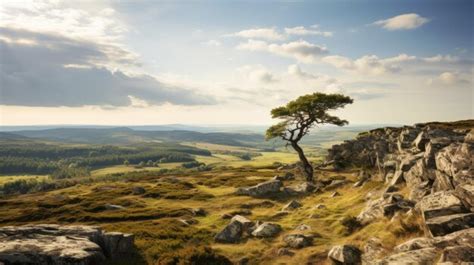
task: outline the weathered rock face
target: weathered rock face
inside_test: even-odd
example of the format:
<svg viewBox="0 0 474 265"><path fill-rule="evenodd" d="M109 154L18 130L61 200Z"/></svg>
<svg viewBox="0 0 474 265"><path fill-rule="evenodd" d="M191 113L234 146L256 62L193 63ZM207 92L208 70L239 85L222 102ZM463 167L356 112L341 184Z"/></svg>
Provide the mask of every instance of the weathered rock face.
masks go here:
<svg viewBox="0 0 474 265"><path fill-rule="evenodd" d="M377 264L415 264L426 265L435 264L436 258L437 260L438 253L436 248L425 248L394 254L389 256L379 261Z"/></svg>
<svg viewBox="0 0 474 265"><path fill-rule="evenodd" d="M254 197L263 197L275 194L279 192L282 186L282 182L279 180L268 180L270 181L263 182L251 187L243 188L239 188L236 192L236 194L241 195L246 195Z"/></svg>
<svg viewBox="0 0 474 265"><path fill-rule="evenodd" d="M134 235L115 232L104 232L99 227L91 226L73 226L43 225L39 225L15 226L9 226L0 228L0 263L3 262L7 264L59 264L63 265L72 264L102 264L106 259L113 258L117 258L121 256L130 255L134 249Z"/></svg>
<svg viewBox="0 0 474 265"><path fill-rule="evenodd" d="M412 239L394 248L391 255L374 262L375 255L364 253L364 261L368 264L434 264L438 262L450 262L457 264L464 262L471 262L474 244L474 120L452 124L431 123L399 128L382 128L359 134L357 138L332 147L328 152L327 161L331 161L337 169L354 166L365 168L372 173L371 180L380 180L385 182L385 188L375 195L367 197L367 205L356 218L364 226L377 219L400 215L399 211L410 211L410 214L421 214L426 237ZM395 193L404 190L406 185L409 195L408 200ZM356 187L364 184L357 182ZM412 210L414 202L418 202Z"/></svg>
<svg viewBox="0 0 474 265"><path fill-rule="evenodd" d="M357 247L350 245L338 245L340 246L335 246L330 250L328 254L328 258L335 264L361 264L361 252Z"/></svg>

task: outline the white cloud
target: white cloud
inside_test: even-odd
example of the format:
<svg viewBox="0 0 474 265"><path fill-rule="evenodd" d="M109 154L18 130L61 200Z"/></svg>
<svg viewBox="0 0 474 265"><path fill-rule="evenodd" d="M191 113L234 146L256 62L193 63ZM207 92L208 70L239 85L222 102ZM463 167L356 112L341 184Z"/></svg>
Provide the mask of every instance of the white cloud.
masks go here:
<svg viewBox="0 0 474 265"><path fill-rule="evenodd" d="M183 105L215 104L214 98L202 95L186 87L176 86L160 81L155 77L146 73L141 67L138 54L128 50L122 42L123 36L127 29L116 16L116 12L102 2L88 2L87 8L81 9L82 5L73 5L69 6L70 2L50 1L37 1L8 1L0 6L0 49L2 56L0 63L0 80L2 80L2 94L0 104L26 106L71 106L76 107L88 105L111 106L125 106L142 104L144 99L149 105L161 105L167 103Z"/></svg>
<svg viewBox="0 0 474 265"><path fill-rule="evenodd" d="M301 79L319 81L331 84L331 83L335 83L338 81L337 80L326 75L318 74L314 74L303 71L298 65L294 64L295 65L289 65L288 68L288 74L295 76Z"/></svg>
<svg viewBox="0 0 474 265"><path fill-rule="evenodd" d="M464 84L469 83L469 81L465 79L463 79L459 73L453 72L444 72L440 74L438 78L442 83L449 85L460 84Z"/></svg>
<svg viewBox="0 0 474 265"><path fill-rule="evenodd" d="M372 24L377 25L383 27L384 29L391 30L405 30L414 29L419 27L425 24L430 21L429 19L421 16L415 13L411 13L407 14L404 14L393 17L388 19L376 21Z"/></svg>
<svg viewBox="0 0 474 265"><path fill-rule="evenodd" d="M241 73L248 79L255 82L266 83L272 83L278 81L276 77L262 65L246 65L241 67L240 66L237 70Z"/></svg>
<svg viewBox="0 0 474 265"><path fill-rule="evenodd" d="M333 36L333 33L328 31L322 31L314 29L310 29L306 28L303 26L296 26L298 27L286 28L284 29L287 34L290 35L308 36L309 35L320 35L325 37L329 37ZM313 25L312 27L317 29L317 25Z"/></svg>
<svg viewBox="0 0 474 265"><path fill-rule="evenodd" d="M212 39L210 40L209 40L205 42L203 42L204 45L214 47L218 47L222 45L223 44L219 41Z"/></svg>
<svg viewBox="0 0 474 265"><path fill-rule="evenodd" d="M282 40L285 38L282 34L278 33L276 29L274 28L255 28L251 29L248 29L237 32L229 35L229 36L233 36L245 38L255 39L259 39L274 40L272 41L278 40Z"/></svg>
<svg viewBox="0 0 474 265"><path fill-rule="evenodd" d="M354 60L343 56L337 55L327 56L322 58L322 61L332 65L337 68L342 69L353 71L364 74L377 75L399 72L402 68L401 69L401 64L406 62L415 61L416 57L405 54L401 54L396 56L382 59L375 55L366 55Z"/></svg>
<svg viewBox="0 0 474 265"><path fill-rule="evenodd" d="M433 63L448 62L450 63L459 61L459 58L455 56L449 55L442 55L438 54L438 55L430 57L426 57L422 59L426 62Z"/></svg>
<svg viewBox="0 0 474 265"><path fill-rule="evenodd" d="M301 40L296 41L287 43L279 44L272 43L272 44L262 41L255 40L250 39L246 43L242 43L237 46L237 49L243 50L256 51L263 51L285 57L293 58L300 62L308 63L312 63L316 61L322 55L328 53L327 48L322 46L317 45Z"/></svg>

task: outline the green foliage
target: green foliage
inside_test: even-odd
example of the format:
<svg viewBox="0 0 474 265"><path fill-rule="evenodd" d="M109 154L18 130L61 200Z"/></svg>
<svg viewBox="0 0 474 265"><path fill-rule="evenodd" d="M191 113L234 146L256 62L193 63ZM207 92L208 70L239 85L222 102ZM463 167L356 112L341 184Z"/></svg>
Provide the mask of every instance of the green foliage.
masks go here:
<svg viewBox="0 0 474 265"><path fill-rule="evenodd" d="M271 139L277 137L281 137L285 139L298 140L308 132L309 128L316 124L331 124L341 126L346 125L348 122L337 117L329 114L328 111L335 110L342 108L346 105L353 103L353 100L349 97L339 94L325 94L320 92L301 96L295 100L291 101L284 106L277 107L271 111L272 118L284 119L283 121L270 127L266 133L266 139Z"/></svg>

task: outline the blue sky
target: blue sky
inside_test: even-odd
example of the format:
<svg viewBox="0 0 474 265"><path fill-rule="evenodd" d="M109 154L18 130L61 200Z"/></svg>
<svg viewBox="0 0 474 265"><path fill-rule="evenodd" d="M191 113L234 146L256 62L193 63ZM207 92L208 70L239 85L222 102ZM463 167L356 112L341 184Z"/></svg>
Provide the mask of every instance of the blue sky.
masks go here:
<svg viewBox="0 0 474 265"><path fill-rule="evenodd" d="M411 123L434 120L453 120L473 118L473 1L313 1L309 2L239 1L33 1L12 1L0 3L0 78L2 87L0 122L5 125L25 124L140 124L181 123L204 124L265 124L270 123L269 110L305 93L320 92L349 94L356 102L338 113L353 123ZM28 64L36 60L40 64Z"/></svg>

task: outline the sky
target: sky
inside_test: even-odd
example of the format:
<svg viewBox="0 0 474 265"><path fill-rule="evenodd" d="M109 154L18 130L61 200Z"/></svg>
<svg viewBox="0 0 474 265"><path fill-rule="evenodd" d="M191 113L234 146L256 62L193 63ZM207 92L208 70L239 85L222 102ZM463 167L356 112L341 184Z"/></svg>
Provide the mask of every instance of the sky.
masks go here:
<svg viewBox="0 0 474 265"><path fill-rule="evenodd" d="M271 124L270 110L302 95L316 92L345 94L354 98L354 103L334 113L354 124L411 124L419 122L460 120L474 118L473 78L474 74L474 2L457 0L399 1L377 0L341 1L114 1L3 0L0 4L0 125L84 124L119 125L189 124Z"/></svg>

